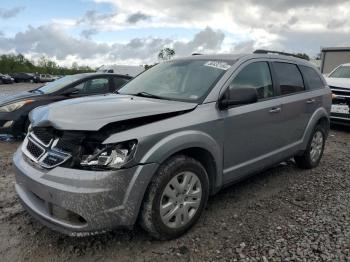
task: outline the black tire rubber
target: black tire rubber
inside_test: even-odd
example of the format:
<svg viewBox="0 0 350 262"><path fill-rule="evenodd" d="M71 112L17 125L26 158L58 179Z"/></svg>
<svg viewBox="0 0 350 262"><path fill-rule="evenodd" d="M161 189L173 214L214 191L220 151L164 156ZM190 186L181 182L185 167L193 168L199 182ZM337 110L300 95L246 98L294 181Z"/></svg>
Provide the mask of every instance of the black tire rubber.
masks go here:
<svg viewBox="0 0 350 262"><path fill-rule="evenodd" d="M326 132L322 126L321 125L317 125L314 129L310 137L306 150L300 155L294 156L294 160L295 160L297 166L304 169L310 169L314 168L318 166L320 161L321 160L323 155L326 138ZM321 153L317 161L312 161L310 154L311 148L311 143L314 136L314 134L318 131L322 132L323 138L323 143Z"/></svg>
<svg viewBox="0 0 350 262"><path fill-rule="evenodd" d="M140 212L140 225L153 237L160 240L167 240L176 238L182 235L192 227L197 222L207 203L209 194L209 181L207 173L201 163L194 159L183 155L177 155L170 158L161 165L151 182L146 192ZM175 229L169 227L164 224L160 216L160 203L162 194L164 189L172 178L179 173L185 171L190 171L196 174L201 182L202 190L202 196L200 205L197 212L189 223L181 228Z"/></svg>

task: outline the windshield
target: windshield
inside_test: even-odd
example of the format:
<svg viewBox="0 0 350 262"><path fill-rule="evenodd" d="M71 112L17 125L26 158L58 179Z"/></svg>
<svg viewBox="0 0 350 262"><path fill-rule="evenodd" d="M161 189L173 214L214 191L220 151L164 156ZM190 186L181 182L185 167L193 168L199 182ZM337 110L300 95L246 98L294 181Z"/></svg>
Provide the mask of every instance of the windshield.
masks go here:
<svg viewBox="0 0 350 262"><path fill-rule="evenodd" d="M134 79L127 83L124 87L119 90L119 94L139 95L152 97L160 99L175 100L187 102L194 102L199 103L203 101L212 88L226 71L235 61L201 60L177 60L159 64L146 71Z"/></svg>
<svg viewBox="0 0 350 262"><path fill-rule="evenodd" d="M50 82L43 86L37 89L36 90L42 93L47 94L53 93L59 90L76 81L82 78L82 76L80 75L69 75L71 76L66 76L52 82Z"/></svg>
<svg viewBox="0 0 350 262"><path fill-rule="evenodd" d="M338 68L328 77L337 78L350 78L350 66L342 66Z"/></svg>

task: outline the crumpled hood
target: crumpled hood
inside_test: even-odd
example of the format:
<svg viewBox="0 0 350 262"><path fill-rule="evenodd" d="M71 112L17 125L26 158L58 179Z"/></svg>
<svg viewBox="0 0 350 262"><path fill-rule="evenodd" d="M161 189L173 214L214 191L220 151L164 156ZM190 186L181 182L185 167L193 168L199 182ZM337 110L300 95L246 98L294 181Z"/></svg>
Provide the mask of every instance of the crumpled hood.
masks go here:
<svg viewBox="0 0 350 262"><path fill-rule="evenodd" d="M94 96L67 100L36 108L30 114L30 119L33 127L47 127L51 126L57 129L64 130L96 131L100 129L104 126L110 123L149 116L190 110L195 108L198 104L139 97L124 95L110 94L108 95Z"/></svg>
<svg viewBox="0 0 350 262"><path fill-rule="evenodd" d="M328 85L331 86L343 88L349 88L350 90L350 78L325 78Z"/></svg>
<svg viewBox="0 0 350 262"><path fill-rule="evenodd" d="M33 98L39 95L35 93L26 92L22 92L17 94L8 96L1 98L0 99L0 106L2 106L15 102L21 101L27 99Z"/></svg>

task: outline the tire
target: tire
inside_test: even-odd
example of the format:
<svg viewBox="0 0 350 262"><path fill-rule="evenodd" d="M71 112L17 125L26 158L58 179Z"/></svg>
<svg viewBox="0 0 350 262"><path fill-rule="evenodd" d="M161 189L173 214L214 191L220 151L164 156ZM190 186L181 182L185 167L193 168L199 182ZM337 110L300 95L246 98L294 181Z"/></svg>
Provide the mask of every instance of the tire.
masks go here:
<svg viewBox="0 0 350 262"><path fill-rule="evenodd" d="M195 159L182 155L178 155L170 158L161 165L151 182L145 195L140 214L140 224L150 235L159 240L167 240L176 238L182 235L192 227L197 222L207 203L209 192L209 181L207 173L203 166ZM168 211L160 206L172 206ZM183 185L188 185L188 189L184 189ZM183 190L181 194L176 188ZM173 187L176 183L179 187ZM189 197L191 192L193 197ZM185 181L192 181L187 183ZM169 197L171 195L174 197Z"/></svg>
<svg viewBox="0 0 350 262"><path fill-rule="evenodd" d="M323 154L326 138L326 132L322 126L321 125L317 125L313 131L313 132L310 138L306 149L302 154L303 155L295 156L294 158L296 163L298 167L305 169L309 169L314 168L318 166ZM322 141L314 142L315 140L314 139L318 140L317 139L319 138L323 140ZM318 138L316 138L317 135Z"/></svg>

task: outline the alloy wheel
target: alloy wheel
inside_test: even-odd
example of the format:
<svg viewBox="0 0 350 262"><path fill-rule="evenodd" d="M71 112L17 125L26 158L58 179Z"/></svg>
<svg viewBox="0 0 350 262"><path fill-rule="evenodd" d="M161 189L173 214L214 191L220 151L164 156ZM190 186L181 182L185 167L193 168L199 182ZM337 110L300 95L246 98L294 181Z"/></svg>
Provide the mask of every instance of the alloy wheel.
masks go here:
<svg viewBox="0 0 350 262"><path fill-rule="evenodd" d="M310 157L313 162L317 162L319 159L322 153L323 142L324 138L322 132L320 131L316 131L312 139L311 144L310 153Z"/></svg>

